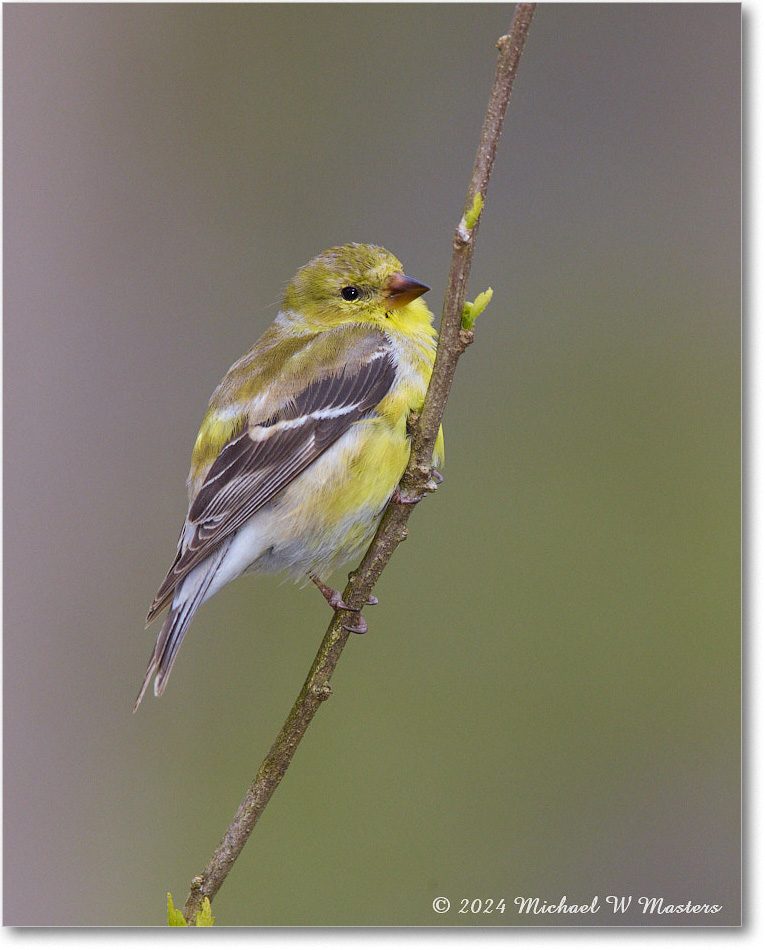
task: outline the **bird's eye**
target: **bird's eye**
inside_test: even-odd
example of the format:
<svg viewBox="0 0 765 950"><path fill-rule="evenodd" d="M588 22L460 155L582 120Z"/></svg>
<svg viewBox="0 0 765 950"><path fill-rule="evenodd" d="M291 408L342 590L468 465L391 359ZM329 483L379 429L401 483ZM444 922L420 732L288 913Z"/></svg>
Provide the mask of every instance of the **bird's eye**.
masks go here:
<svg viewBox="0 0 765 950"><path fill-rule="evenodd" d="M361 296L361 292L356 286L347 286L342 288L341 293L342 298L347 301L353 301L357 299Z"/></svg>

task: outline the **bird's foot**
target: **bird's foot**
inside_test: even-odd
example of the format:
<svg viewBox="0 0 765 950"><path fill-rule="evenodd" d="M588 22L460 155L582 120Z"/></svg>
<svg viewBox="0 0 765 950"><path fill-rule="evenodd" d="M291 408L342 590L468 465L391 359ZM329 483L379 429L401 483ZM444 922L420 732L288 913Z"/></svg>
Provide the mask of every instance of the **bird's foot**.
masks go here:
<svg viewBox="0 0 765 950"><path fill-rule="evenodd" d="M336 611L341 610L348 611L356 616L342 623L343 628L353 633L362 634L366 633L368 629L367 623L361 612L361 608L355 608L348 605L343 601L341 593L325 584L316 577L308 575L320 591L331 608ZM371 594L366 602L369 605L377 605L378 599Z"/></svg>
<svg viewBox="0 0 765 950"><path fill-rule="evenodd" d="M354 611L354 615L342 623L342 627L352 633L361 635L366 633L368 629L367 623L363 615L359 610Z"/></svg>
<svg viewBox="0 0 765 950"><path fill-rule="evenodd" d="M395 503L410 505L414 505L418 503L423 499L424 495L413 495L401 490L397 485L393 492L392 499Z"/></svg>
<svg viewBox="0 0 765 950"><path fill-rule="evenodd" d="M320 591L329 605L335 610L352 610L345 604L339 591L328 586L316 577L308 575Z"/></svg>
<svg viewBox="0 0 765 950"><path fill-rule="evenodd" d="M400 485L397 485L393 492L392 498L394 502L402 504L413 505L417 504L425 497L425 493L431 493L436 491L438 487L443 481L443 477L434 467L430 472L430 476L427 482L423 486L422 493L411 493L401 489Z"/></svg>

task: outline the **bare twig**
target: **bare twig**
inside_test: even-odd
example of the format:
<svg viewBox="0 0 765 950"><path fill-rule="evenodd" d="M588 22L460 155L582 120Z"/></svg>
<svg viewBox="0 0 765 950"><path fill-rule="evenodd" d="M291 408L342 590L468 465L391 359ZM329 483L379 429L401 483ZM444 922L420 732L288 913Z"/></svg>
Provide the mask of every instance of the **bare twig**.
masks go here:
<svg viewBox="0 0 765 950"><path fill-rule="evenodd" d="M534 11L535 3L517 4L509 33L498 40L499 58L465 204L465 211L455 231L451 266L446 291L434 369L421 414L411 421L412 451L400 488L408 498L420 498L435 487L431 477L433 451L459 356L472 341L473 333L460 327L478 224L517 67ZM213 900L287 769L298 746L319 705L331 694L330 680L350 633L342 625L344 612L336 612L297 700L204 872L193 880L183 913L191 926L205 896ZM342 597L350 607L361 608L399 543L407 536L407 522L414 505L392 500L387 508L377 532L358 569L351 575Z"/></svg>

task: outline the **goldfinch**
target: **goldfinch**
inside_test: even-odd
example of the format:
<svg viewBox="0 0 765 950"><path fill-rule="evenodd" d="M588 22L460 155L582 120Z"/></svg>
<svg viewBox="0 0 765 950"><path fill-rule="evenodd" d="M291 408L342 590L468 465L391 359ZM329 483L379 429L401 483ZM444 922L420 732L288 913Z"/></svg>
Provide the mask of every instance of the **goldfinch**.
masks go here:
<svg viewBox="0 0 765 950"><path fill-rule="evenodd" d="M189 508L178 542L176 557L148 612L147 625L169 604L134 710L154 677L154 695L162 694L183 638L197 609L228 583L246 572L267 573L284 572L312 579L333 609L347 609L339 593L324 582L333 570L364 552L406 467L411 447L406 423L411 410L421 409L433 366L436 338L431 314L421 297L430 287L405 275L399 260L379 246L348 244L327 250L300 269L287 288L280 313L251 350L234 363L213 393L194 447L188 481ZM367 625L359 613L347 628L362 633ZM434 454L434 466L443 459L443 439L440 433Z"/></svg>

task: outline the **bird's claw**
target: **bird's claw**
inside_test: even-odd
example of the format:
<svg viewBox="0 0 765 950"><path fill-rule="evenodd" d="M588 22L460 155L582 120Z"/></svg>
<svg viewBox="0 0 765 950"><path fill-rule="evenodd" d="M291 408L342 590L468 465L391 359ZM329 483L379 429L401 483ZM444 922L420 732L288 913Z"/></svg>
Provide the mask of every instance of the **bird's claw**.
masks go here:
<svg viewBox="0 0 765 950"><path fill-rule="evenodd" d="M353 612L357 615L342 622L342 627L352 633L359 634L365 634L369 628L363 614L357 609ZM353 608L345 608L350 610Z"/></svg>
<svg viewBox="0 0 765 950"><path fill-rule="evenodd" d="M423 494L415 494L402 490L398 484L395 488L392 497L393 501L397 503L411 505L417 504L425 497L425 493L431 493L436 491L438 487L443 481L443 476L434 468L432 468L428 480L423 487Z"/></svg>
<svg viewBox="0 0 765 950"><path fill-rule="evenodd" d="M331 608L336 611L347 611L358 616L348 618L342 623L343 628L353 633L362 634L366 633L368 629L367 623L361 612L361 608L351 607L345 603L340 592L324 584L317 578L312 576L310 578L320 591ZM366 602L367 605L374 605L378 604L378 598L370 594Z"/></svg>
<svg viewBox="0 0 765 950"><path fill-rule="evenodd" d="M397 485L392 496L393 501L400 504L410 505L414 505L418 503L423 499L424 495L410 495L409 493L402 491Z"/></svg>
<svg viewBox="0 0 765 950"><path fill-rule="evenodd" d="M335 610L357 611L361 608L352 608L344 602L339 592L335 591L336 596L328 600L329 605Z"/></svg>
<svg viewBox="0 0 765 950"><path fill-rule="evenodd" d="M423 490L428 493L435 492L443 481L443 477L434 467L431 471L430 477Z"/></svg>

